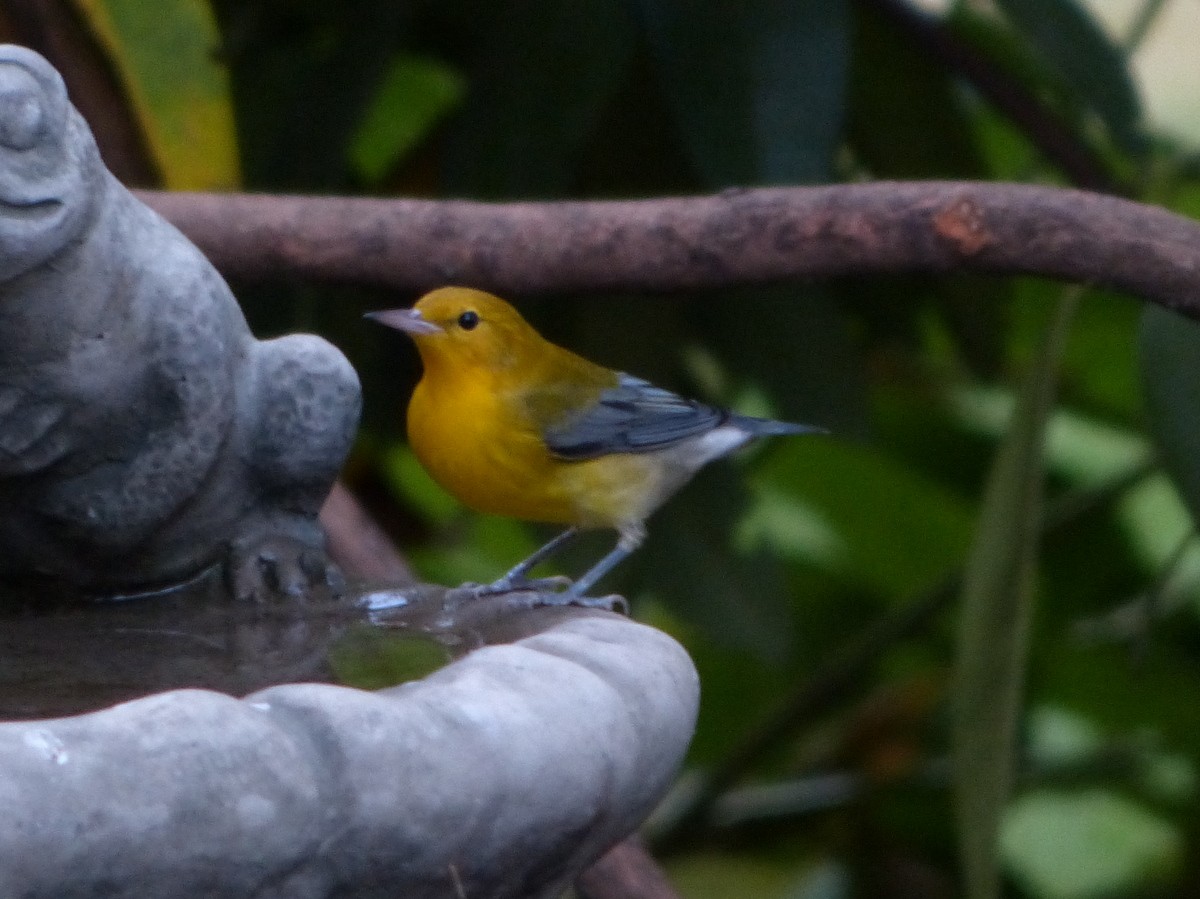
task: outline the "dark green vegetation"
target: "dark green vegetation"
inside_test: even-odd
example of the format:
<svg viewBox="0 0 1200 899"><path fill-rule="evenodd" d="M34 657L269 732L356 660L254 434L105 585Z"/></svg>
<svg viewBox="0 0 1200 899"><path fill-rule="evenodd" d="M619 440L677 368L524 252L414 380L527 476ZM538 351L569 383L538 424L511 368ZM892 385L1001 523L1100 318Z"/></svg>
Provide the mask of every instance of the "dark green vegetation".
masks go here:
<svg viewBox="0 0 1200 899"><path fill-rule="evenodd" d="M835 438L778 440L733 465L714 465L650 522L648 545L605 585L632 598L635 615L680 637L700 666L705 698L688 774L648 836L687 897L997 896L1061 897L1195 895L1200 843L1200 546L1188 508L1200 513L1200 335L1191 324L1130 298L1042 281L959 277L852 280L690 294L511 297L544 334L603 363L741 411L825 425ZM198 0L144 6L173 29L144 29L135 1L85 4L143 132L141 170L176 186L233 185L255 190L502 199L649 197L751 185L896 178L965 178L1050 183L1121 193L1195 216L1200 212L1200 165L1194 152L1150 130L1129 73L1131 55L1168 3L1147 1L1126 36L1111 37L1073 0L996 0L994 15L962 2L944 19L927 19L899 0L471 2L219 0L213 22ZM404 444L401 411L418 369L409 344L360 322L363 310L407 304L415 298L301 285L234 285L258 334L313 329L339 343L363 375L367 423L346 478L429 580L492 579L545 535L461 510L425 479ZM178 140L189 105L203 108L205 127ZM181 144L202 161L178 164Z"/></svg>

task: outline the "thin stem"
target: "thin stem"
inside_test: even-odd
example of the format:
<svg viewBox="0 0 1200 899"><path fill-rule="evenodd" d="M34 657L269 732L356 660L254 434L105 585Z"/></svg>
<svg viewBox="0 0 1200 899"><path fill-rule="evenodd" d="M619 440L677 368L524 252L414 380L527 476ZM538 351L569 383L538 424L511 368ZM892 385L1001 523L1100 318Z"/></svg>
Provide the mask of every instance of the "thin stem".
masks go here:
<svg viewBox="0 0 1200 899"><path fill-rule="evenodd" d="M973 45L942 19L917 8L905 0L856 0L859 4L876 10L949 71L964 79L981 97L1014 125L1046 159L1059 168L1074 185L1108 193L1129 193L1127 187L1118 183L1109 166L1075 132L1067 123L1031 90L994 61L980 48Z"/></svg>
<svg viewBox="0 0 1200 899"><path fill-rule="evenodd" d="M1130 24L1128 31L1122 43L1127 55L1131 56L1138 50L1152 28L1166 4L1166 0L1147 0L1143 4Z"/></svg>
<svg viewBox="0 0 1200 899"><path fill-rule="evenodd" d="M650 837L656 852L671 852L694 839L708 822L712 809L726 790L745 776L756 764L792 739L797 730L834 707L863 684L874 666L891 648L925 628L956 599L960 591L961 574L956 572L934 587L878 621L834 651L829 659L756 727L747 733L719 764L699 779L657 825ZM1042 537L1110 505L1156 470L1151 464L1140 464L1099 486L1067 495L1048 504L1042 525Z"/></svg>

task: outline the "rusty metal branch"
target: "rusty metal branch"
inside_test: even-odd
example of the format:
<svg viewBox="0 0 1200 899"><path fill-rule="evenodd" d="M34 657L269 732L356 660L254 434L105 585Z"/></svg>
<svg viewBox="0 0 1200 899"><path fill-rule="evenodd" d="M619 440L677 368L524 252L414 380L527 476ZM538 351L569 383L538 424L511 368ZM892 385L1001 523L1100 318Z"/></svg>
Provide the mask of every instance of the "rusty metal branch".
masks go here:
<svg viewBox="0 0 1200 899"><path fill-rule="evenodd" d="M847 276L968 271L1005 275L1036 275L1115 288L1200 318L1200 224L1161 208L1092 192L1021 184L930 181L733 190L718 195L626 201L519 203L141 192L140 197L182 229L231 278L249 280L301 279L380 286L413 293L448 282L512 293L627 289L660 291Z"/></svg>

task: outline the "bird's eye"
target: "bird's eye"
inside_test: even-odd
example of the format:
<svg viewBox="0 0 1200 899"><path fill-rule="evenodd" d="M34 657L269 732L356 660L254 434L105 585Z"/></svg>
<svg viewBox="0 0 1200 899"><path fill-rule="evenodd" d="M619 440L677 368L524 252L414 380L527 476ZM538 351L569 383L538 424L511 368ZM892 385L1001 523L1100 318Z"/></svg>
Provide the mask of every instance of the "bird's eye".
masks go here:
<svg viewBox="0 0 1200 899"><path fill-rule="evenodd" d="M458 325L463 329L468 331L474 329L479 324L479 317L477 313L469 310L462 313L458 319Z"/></svg>

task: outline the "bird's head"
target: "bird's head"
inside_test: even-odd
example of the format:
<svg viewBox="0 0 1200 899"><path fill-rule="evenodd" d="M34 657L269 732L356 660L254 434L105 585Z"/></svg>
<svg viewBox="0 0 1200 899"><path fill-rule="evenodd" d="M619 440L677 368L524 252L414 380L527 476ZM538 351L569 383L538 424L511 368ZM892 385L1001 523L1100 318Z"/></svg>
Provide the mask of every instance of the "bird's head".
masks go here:
<svg viewBox="0 0 1200 899"><path fill-rule="evenodd" d="M456 367L481 367L495 370L509 366L528 348L537 346L541 338L510 304L492 294L465 287L443 287L426 294L411 308L368 313L367 317L382 324L404 331L412 337L427 368L447 363Z"/></svg>

